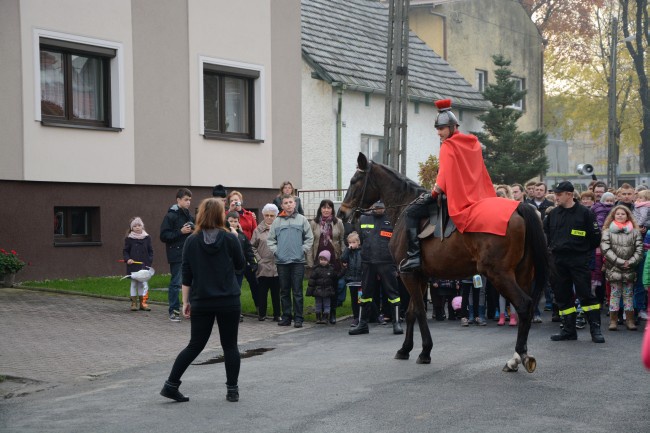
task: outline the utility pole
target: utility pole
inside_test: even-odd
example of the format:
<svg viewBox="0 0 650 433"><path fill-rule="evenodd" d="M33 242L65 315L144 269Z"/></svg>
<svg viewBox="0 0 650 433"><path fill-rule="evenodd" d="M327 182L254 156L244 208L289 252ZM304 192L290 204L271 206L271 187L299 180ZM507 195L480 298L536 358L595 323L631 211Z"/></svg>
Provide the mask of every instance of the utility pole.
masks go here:
<svg viewBox="0 0 650 433"><path fill-rule="evenodd" d="M409 37L408 15L410 0L389 0L388 32L386 78L385 115L384 128L385 158L389 166L405 175L406 169L407 143L408 80L408 59Z"/></svg>
<svg viewBox="0 0 650 433"><path fill-rule="evenodd" d="M607 179L608 187L617 188L618 160L617 128L616 95L616 80L617 58L617 38L618 26L617 17L612 17L610 67L610 74L608 86L608 152Z"/></svg>

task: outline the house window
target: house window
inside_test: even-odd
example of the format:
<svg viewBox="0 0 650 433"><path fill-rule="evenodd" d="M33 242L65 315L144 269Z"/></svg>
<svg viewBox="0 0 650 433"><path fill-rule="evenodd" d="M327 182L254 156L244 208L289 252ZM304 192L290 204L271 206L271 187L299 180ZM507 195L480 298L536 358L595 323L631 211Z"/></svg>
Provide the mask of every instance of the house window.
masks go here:
<svg viewBox="0 0 650 433"><path fill-rule="evenodd" d="M54 246L60 246L83 245L95 245L100 244L99 215L99 207L54 207Z"/></svg>
<svg viewBox="0 0 650 433"><path fill-rule="evenodd" d="M514 77L510 79L514 82L516 91L520 91L525 90L525 79L521 78ZM524 110L525 108L525 98L522 98L511 105L510 107L513 108L520 110Z"/></svg>
<svg viewBox="0 0 650 433"><path fill-rule="evenodd" d="M206 138L237 139L252 140L256 138L256 100L255 96L256 90L256 82L260 77L260 71L228 66L203 63L203 133Z"/></svg>
<svg viewBox="0 0 650 433"><path fill-rule="evenodd" d="M478 68L475 72L476 80L476 88L477 88L479 92L481 92L485 91L487 84L487 71L483 70L478 70Z"/></svg>
<svg viewBox="0 0 650 433"><path fill-rule="evenodd" d="M116 49L100 47L73 42L41 37L39 42L40 96L41 121L45 123L67 124L90 127L111 127L111 60L116 57Z"/></svg>
<svg viewBox="0 0 650 433"><path fill-rule="evenodd" d="M372 161L380 163L386 164L385 157L385 141L383 136L361 135L361 144L360 148L361 152L368 156Z"/></svg>

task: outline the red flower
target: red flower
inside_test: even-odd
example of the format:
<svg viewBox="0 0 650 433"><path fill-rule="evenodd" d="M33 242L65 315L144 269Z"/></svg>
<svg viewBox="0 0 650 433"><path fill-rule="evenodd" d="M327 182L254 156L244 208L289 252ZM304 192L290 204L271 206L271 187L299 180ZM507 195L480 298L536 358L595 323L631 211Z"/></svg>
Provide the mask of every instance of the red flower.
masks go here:
<svg viewBox="0 0 650 433"><path fill-rule="evenodd" d="M11 252L13 255L17 255L17 252L15 250L11 250Z"/></svg>

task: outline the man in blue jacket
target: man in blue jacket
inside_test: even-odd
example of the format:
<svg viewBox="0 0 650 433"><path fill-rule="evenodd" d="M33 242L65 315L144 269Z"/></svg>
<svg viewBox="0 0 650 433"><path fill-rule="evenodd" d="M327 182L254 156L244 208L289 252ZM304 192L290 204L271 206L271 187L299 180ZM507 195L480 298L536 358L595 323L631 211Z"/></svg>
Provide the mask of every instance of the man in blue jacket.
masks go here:
<svg viewBox="0 0 650 433"><path fill-rule="evenodd" d="M274 253L280 285L280 298L282 310L282 319L277 326L290 326L293 318L295 328L301 328L303 324L303 281L305 270L305 254L310 251L313 243L313 235L308 219L297 212L295 200L292 195L284 194L282 198L282 211L272 223L267 240L268 247ZM293 315L292 312L292 295L293 297Z"/></svg>

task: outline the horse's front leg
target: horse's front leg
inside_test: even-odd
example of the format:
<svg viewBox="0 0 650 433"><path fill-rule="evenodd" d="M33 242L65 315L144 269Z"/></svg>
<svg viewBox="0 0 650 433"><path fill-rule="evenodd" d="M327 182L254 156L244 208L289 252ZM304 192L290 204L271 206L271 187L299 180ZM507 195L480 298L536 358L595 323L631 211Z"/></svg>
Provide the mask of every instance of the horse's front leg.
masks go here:
<svg viewBox="0 0 650 433"><path fill-rule="evenodd" d="M413 298L412 296L407 309L406 316L406 327L405 338L402 347L396 352L395 359L405 360L409 359L410 353L414 346L413 337L414 324L416 317L414 310Z"/></svg>

